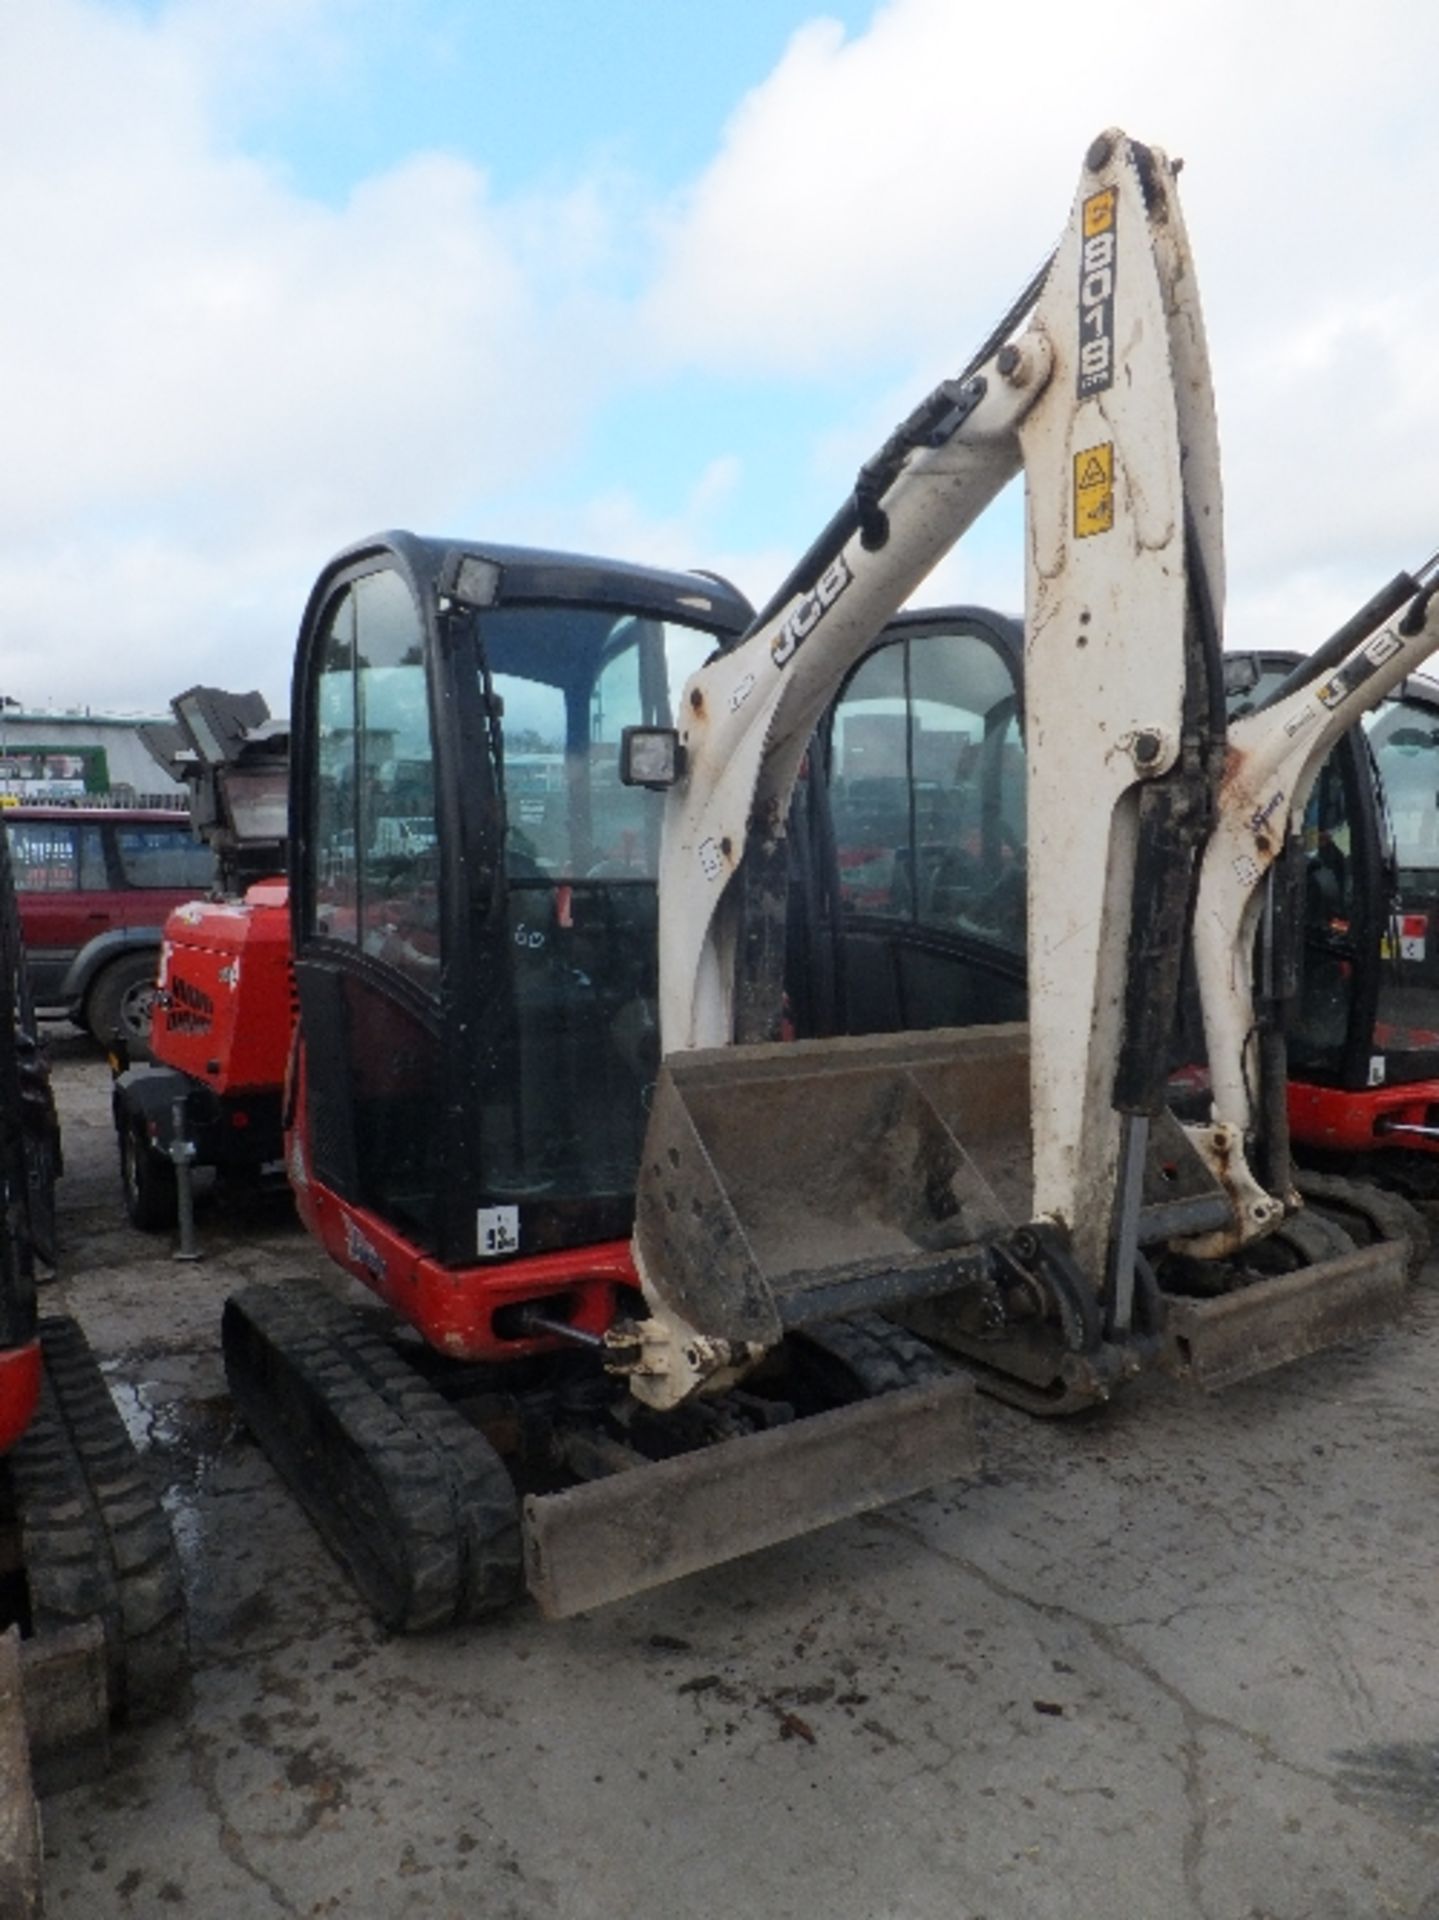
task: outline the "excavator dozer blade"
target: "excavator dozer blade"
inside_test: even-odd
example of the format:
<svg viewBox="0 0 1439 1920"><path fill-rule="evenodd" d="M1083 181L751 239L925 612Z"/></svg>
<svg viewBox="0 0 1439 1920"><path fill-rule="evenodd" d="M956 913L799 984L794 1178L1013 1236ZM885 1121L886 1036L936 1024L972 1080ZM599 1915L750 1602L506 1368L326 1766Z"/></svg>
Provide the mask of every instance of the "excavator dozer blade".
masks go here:
<svg viewBox="0 0 1439 1920"><path fill-rule="evenodd" d="M1171 1300L1166 1329L1172 1366L1201 1390L1213 1392L1295 1360L1356 1339L1396 1320L1407 1298L1409 1249L1403 1241L1390 1240L1322 1261L1287 1274L1250 1283L1232 1293L1210 1300Z"/></svg>
<svg viewBox="0 0 1439 1920"><path fill-rule="evenodd" d="M647 1463L564 1491L527 1498L523 1515L527 1586L547 1618L564 1618L778 1543L971 1473L978 1467L973 1384L957 1372L657 1463Z"/></svg>

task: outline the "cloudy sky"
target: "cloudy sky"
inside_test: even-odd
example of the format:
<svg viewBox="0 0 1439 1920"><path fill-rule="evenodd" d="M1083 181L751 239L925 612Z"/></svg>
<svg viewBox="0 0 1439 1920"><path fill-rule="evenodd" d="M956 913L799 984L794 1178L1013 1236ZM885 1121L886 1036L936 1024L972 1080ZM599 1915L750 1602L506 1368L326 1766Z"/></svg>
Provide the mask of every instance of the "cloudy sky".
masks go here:
<svg viewBox="0 0 1439 1920"><path fill-rule="evenodd" d="M1230 644L1312 645L1393 572L1439 547L1439 358L1435 355L1439 12L1429 0L1119 0L998 8L971 0L722 0L38 0L0 0L0 423L0 692L27 704L154 710L195 679L259 688L283 707L295 628L310 580L334 549L380 526L544 544L721 570L761 598L837 506L860 462L931 384L964 362L1057 234L1090 136L1112 123L1184 157L1183 194L1209 326L1226 467ZM1006 501L929 582L920 598L1021 602L1017 510Z"/></svg>

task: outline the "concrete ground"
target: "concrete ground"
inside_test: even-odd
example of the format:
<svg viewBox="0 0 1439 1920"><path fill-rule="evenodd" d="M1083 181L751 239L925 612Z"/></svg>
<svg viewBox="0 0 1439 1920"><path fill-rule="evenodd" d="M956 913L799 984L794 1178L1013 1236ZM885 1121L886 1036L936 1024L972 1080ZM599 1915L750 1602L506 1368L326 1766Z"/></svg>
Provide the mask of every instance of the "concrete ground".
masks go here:
<svg viewBox="0 0 1439 1920"><path fill-rule="evenodd" d="M176 1913L235 1920L339 1914L349 1920L660 1920L717 1915L794 1920L1439 1920L1439 1292L1420 1290L1402 1328L1204 1403L1154 1381L1098 1416L1052 1426L985 1404L983 1478L558 1627L524 1609L467 1634L402 1642L377 1630L230 1412L216 1342L221 1297L242 1277L315 1274L320 1263L282 1208L243 1222L208 1208L201 1217L204 1262L184 1266L126 1225L119 1205L104 1067L77 1036L54 1046L69 1169L61 1190L66 1262L46 1301L79 1315L168 1488L189 1582L194 1683L187 1711L122 1738L109 1777L44 1804L51 1920Z"/></svg>

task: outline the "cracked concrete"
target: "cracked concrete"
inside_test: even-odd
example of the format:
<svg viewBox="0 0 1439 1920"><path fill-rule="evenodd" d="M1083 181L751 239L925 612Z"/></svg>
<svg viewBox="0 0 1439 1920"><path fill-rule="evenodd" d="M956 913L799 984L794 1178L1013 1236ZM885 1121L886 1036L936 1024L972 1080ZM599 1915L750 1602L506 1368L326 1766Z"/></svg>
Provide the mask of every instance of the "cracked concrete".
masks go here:
<svg viewBox="0 0 1439 1920"><path fill-rule="evenodd" d="M657 1920L716 1914L811 1920L1439 1920L1439 1293L1420 1291L1404 1327L1206 1403L1149 1382L1104 1413L1050 1426L986 1404L982 1478L560 1626L522 1608L479 1632L390 1640L370 1622L231 1414L216 1348L220 1299L241 1278L323 1270L281 1207L242 1217L202 1208L203 1262L184 1266L128 1228L120 1211L104 1069L77 1037L55 1045L69 1172L62 1188L65 1269L47 1296L83 1321L167 1487L191 1595L194 1682L183 1713L121 1737L110 1776L44 1805L51 1920L187 1914L253 1920L283 1915L414 1920Z"/></svg>

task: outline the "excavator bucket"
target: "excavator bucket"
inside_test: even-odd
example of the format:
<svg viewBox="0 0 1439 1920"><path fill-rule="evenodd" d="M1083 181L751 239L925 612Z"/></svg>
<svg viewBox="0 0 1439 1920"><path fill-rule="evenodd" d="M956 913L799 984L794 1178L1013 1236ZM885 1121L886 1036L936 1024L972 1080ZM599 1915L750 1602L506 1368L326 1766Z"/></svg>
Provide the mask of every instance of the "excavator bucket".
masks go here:
<svg viewBox="0 0 1439 1920"><path fill-rule="evenodd" d="M1024 1027L1002 1026L705 1050L670 1056L658 1079L638 1191L635 1245L653 1295L711 1338L773 1344L783 1331L842 1313L895 1307L952 1288L959 1272L980 1270L985 1244L1029 1219L1028 1046Z"/></svg>
<svg viewBox="0 0 1439 1920"><path fill-rule="evenodd" d="M660 1073L639 1187L635 1241L651 1297L708 1339L769 1344L812 1322L857 1311L883 1311L966 1359L989 1389L1036 1412L1063 1413L1105 1398L1127 1374L1163 1365L1208 1392L1367 1333L1400 1313L1411 1247L1390 1237L1359 1247L1307 1211L1281 1231L1293 1271L1263 1271L1259 1259L1209 1265L1202 1279L1216 1297L1153 1292L1125 1330L1104 1329L1105 1302L1032 1213L1028 1029L1015 1025L709 1050L671 1056ZM1227 1227L1232 1203L1169 1115L1154 1122L1144 1173L1137 1239L1162 1283L1194 1284L1194 1268L1166 1260L1167 1243Z"/></svg>
<svg viewBox="0 0 1439 1920"><path fill-rule="evenodd" d="M709 1338L769 1346L853 1314L894 1307L984 1273L986 1241L1025 1216L1028 1151L1025 1035L1018 1027L691 1052L666 1061L657 1084L639 1189L636 1248L658 1285ZM562 1618L970 1474L977 1465L972 1380L935 1362L931 1378L659 1463L615 1460L617 1471L524 1503L526 1584L546 1615ZM980 1142L973 1155L960 1142L964 1134Z"/></svg>

